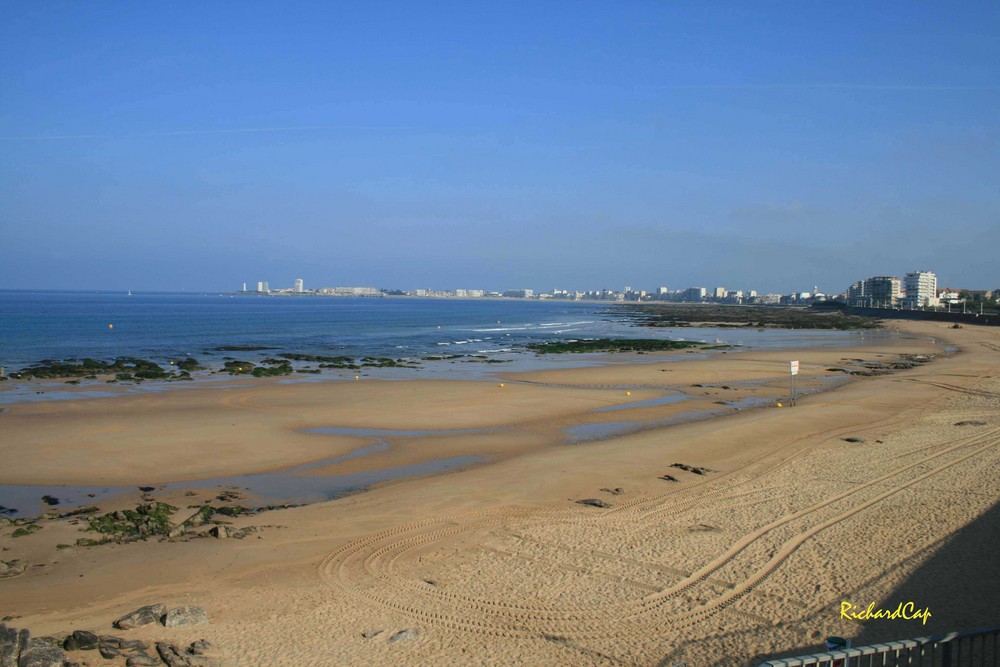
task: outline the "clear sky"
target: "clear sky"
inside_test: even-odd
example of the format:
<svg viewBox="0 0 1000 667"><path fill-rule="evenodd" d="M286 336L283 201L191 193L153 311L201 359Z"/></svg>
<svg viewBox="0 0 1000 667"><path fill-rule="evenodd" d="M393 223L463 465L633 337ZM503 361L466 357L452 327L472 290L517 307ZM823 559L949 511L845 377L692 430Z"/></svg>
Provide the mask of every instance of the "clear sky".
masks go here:
<svg viewBox="0 0 1000 667"><path fill-rule="evenodd" d="M0 9L0 288L227 290L265 279L275 288L303 278L307 286L366 285L394 288L579 289L720 286L763 291L840 290L864 276L935 270L942 286L993 289L1000 280L1000 3L984 2L679 2L68 2L11 0Z"/></svg>

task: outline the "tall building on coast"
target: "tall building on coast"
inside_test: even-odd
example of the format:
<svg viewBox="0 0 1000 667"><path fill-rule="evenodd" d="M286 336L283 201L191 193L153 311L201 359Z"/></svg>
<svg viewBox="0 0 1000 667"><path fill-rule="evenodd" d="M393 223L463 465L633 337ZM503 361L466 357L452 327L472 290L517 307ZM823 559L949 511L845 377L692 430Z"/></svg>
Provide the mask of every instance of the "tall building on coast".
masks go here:
<svg viewBox="0 0 1000 667"><path fill-rule="evenodd" d="M885 308L901 306L907 308L920 308L933 307L939 304L937 296L937 276L931 271L915 271L906 274L902 282L897 276L876 276L854 283L848 290L848 302L850 306Z"/></svg>
<svg viewBox="0 0 1000 667"><path fill-rule="evenodd" d="M294 293L303 293L304 289L304 282L301 278L295 280L294 287Z"/></svg>
<svg viewBox="0 0 1000 667"><path fill-rule="evenodd" d="M927 271L915 271L906 274L904 279L905 303L909 308L920 308L933 307L939 305L937 294L937 278L935 273Z"/></svg>

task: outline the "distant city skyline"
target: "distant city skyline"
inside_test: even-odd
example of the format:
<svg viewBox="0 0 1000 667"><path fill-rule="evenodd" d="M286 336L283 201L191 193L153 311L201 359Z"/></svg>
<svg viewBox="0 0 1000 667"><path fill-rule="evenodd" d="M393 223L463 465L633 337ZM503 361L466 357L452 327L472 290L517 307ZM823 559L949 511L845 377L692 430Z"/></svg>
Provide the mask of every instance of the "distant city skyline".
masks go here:
<svg viewBox="0 0 1000 667"><path fill-rule="evenodd" d="M778 293L815 286L835 294L865 277L934 267L944 286L995 289L1000 283L996 248L1000 231L1000 7L992 3L571 3L567 2L454 5L390 2L349 6L314 3L185 6L126 3L61 3L45 1L7 5L0 27L0 227L3 231L0 288L230 291L241 282L377 285L388 288L525 288L720 285Z"/></svg>

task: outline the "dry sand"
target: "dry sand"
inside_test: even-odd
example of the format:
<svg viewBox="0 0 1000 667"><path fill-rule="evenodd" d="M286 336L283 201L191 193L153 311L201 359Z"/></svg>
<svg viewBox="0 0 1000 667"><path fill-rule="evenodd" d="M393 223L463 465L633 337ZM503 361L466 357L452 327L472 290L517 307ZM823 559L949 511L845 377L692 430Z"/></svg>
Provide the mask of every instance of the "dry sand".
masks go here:
<svg viewBox="0 0 1000 667"><path fill-rule="evenodd" d="M1000 461L1000 330L909 323L900 325L917 337L848 349L731 353L704 359L513 375L504 382L376 382L287 385L268 383L230 390L190 390L132 398L21 405L0 416L0 482L147 483L273 469L351 451L362 439L302 434L302 427L328 425L401 429L507 428L503 431L396 440L386 454L349 461L353 469L467 453L485 454L491 463L456 473L393 483L339 500L238 519L236 524L270 526L244 541L212 539L54 550L81 535L65 521L50 521L35 535L13 539L0 528L3 559L19 558L36 566L20 577L0 580L0 614L40 635L81 628L107 633L112 619L144 603L201 604L211 614L211 625L188 629L143 628L127 634L181 643L204 637L217 644L232 665L537 664L742 665L769 655L813 652L830 633L854 637L857 644L1000 623L1000 524L996 476ZM787 393L787 359L800 358L806 388L849 359L892 361L900 354L940 353L943 339L962 351L909 370L866 378L802 399L794 409L761 408L586 444L566 445L561 429L598 420L658 419L744 397L779 399ZM890 607L909 601L932 612L931 620L853 622L839 617L841 601ZM600 413L590 409L662 396L667 385L695 397L681 404ZM713 469L702 476L670 467L674 461ZM604 510L575 504L581 498L601 498L614 506ZM405 628L416 630L395 642L388 639Z"/></svg>

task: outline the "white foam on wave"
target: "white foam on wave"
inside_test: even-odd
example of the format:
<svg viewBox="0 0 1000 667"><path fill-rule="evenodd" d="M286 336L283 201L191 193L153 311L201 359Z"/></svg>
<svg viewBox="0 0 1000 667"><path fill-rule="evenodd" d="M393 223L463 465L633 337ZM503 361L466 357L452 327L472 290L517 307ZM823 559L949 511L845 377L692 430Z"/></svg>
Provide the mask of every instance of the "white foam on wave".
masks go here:
<svg viewBox="0 0 1000 667"><path fill-rule="evenodd" d="M498 332L517 331L521 331L526 330L530 327L498 327L496 328L474 329L471 331L478 332Z"/></svg>
<svg viewBox="0 0 1000 667"><path fill-rule="evenodd" d="M593 321L575 321L571 322L562 322L544 323L537 325L540 327L573 326L577 326L589 324L593 324Z"/></svg>

